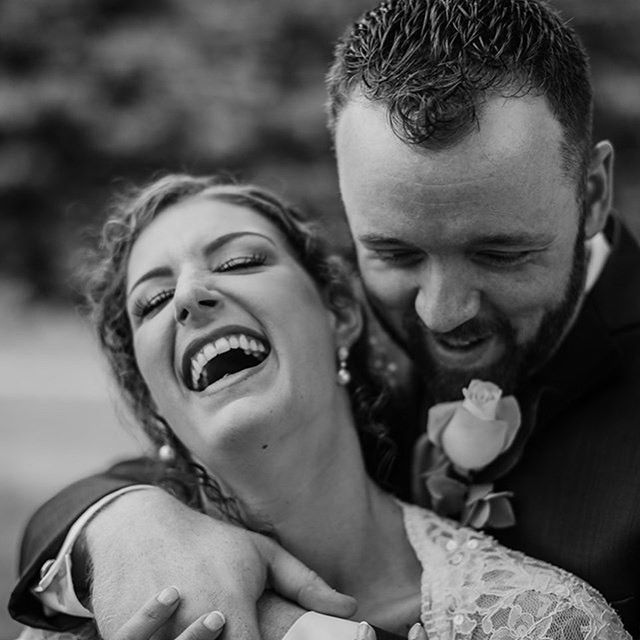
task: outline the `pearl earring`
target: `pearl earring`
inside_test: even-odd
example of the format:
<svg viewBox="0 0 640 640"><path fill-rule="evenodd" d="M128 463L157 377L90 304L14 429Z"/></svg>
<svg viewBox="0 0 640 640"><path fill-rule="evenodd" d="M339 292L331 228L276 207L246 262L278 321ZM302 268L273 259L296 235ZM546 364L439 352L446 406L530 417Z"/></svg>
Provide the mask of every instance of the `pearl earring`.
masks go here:
<svg viewBox="0 0 640 640"><path fill-rule="evenodd" d="M339 369L337 375L338 384L342 386L348 385L351 380L351 375L347 367L347 361L349 354L349 349L345 346L341 346L338 350Z"/></svg>
<svg viewBox="0 0 640 640"><path fill-rule="evenodd" d="M158 457L161 462L165 464L170 464L174 462L176 457L176 452L174 448L169 444L164 444L158 448Z"/></svg>

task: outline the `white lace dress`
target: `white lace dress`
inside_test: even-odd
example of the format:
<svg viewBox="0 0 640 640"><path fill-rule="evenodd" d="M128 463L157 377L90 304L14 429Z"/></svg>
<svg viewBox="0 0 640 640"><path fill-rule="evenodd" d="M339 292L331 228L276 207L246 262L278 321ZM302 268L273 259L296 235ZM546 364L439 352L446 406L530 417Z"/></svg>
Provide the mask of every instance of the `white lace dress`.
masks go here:
<svg viewBox="0 0 640 640"><path fill-rule="evenodd" d="M421 620L430 640L630 640L619 619L600 594L579 578L561 569L506 548L487 535L460 525L421 508L401 503L408 538L423 568L421 583ZM91 624L75 632L54 632L26 628L18 640L95 640L98 636Z"/></svg>
<svg viewBox="0 0 640 640"><path fill-rule="evenodd" d="M402 504L408 538L423 568L421 588L422 596L421 621L430 640L516 640L521 638L529 640L628 640L632 637L625 631L619 619L600 594L579 578L561 569L506 548L487 535L465 527L420 508Z"/></svg>

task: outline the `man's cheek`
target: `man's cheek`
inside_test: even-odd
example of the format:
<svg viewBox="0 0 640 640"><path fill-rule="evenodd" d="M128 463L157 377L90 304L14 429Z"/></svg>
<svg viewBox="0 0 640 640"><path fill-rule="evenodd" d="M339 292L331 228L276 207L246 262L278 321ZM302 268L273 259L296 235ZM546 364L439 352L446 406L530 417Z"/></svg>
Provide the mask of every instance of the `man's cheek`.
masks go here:
<svg viewBox="0 0 640 640"><path fill-rule="evenodd" d="M385 309L391 313L403 313L414 305L415 294L403 279L390 272L386 272L369 268L368 270L361 269L364 285L370 298L379 307Z"/></svg>
<svg viewBox="0 0 640 640"><path fill-rule="evenodd" d="M510 326L515 330L515 337L518 345L522 345L530 341L535 338L541 326L545 314L545 310L539 306L533 306L530 308L524 309L517 313L512 312L508 317Z"/></svg>

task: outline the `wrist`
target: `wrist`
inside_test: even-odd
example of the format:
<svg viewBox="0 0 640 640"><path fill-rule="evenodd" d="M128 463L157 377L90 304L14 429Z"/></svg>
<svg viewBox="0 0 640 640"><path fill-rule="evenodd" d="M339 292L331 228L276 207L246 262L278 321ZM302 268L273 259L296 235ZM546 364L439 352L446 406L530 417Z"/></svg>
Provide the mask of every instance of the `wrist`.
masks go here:
<svg viewBox="0 0 640 640"><path fill-rule="evenodd" d="M84 528L84 539L87 561L94 560L94 555L105 544L111 545L114 541L121 542L134 535L137 530L136 523L151 517L169 504L179 504L175 499L170 497L167 493L158 487L148 486L145 491L125 493L113 500L99 511Z"/></svg>

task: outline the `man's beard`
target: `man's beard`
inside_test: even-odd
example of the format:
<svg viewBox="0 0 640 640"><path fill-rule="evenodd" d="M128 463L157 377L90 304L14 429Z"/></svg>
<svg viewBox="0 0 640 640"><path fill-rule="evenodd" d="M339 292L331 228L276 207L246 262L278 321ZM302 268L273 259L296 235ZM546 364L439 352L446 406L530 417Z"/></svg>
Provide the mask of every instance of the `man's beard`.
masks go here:
<svg viewBox="0 0 640 640"><path fill-rule="evenodd" d="M554 308L546 312L534 337L523 344L518 344L515 331L505 314L486 320L474 318L445 334L435 334L424 326L412 308L403 321L403 339L399 340L424 376L431 396L435 402L456 400L461 397L463 387L467 386L472 379L480 379L490 381L500 386L505 394L514 393L524 380L543 365L557 348L573 317L583 293L586 274L586 259L584 226L581 222L574 247L572 266L569 279L562 301ZM483 335L494 335L501 341L502 355L498 360L484 367L457 369L443 367L433 355L428 345L428 337L440 337L454 341L469 341ZM389 330L388 324L383 320L383 325Z"/></svg>

